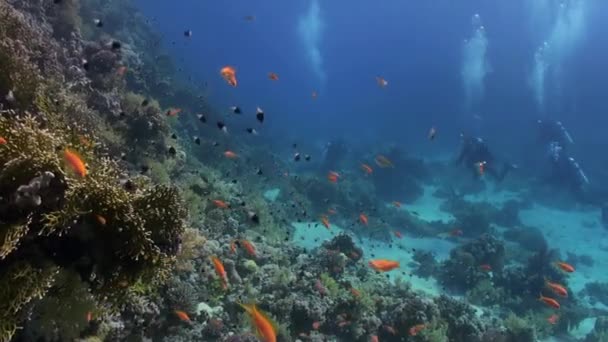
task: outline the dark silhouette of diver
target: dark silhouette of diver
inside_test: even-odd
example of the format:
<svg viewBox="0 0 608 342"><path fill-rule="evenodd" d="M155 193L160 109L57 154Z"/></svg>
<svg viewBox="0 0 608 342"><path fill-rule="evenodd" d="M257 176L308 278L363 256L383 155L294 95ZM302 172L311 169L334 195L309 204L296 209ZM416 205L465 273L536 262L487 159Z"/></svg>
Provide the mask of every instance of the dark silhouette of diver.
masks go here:
<svg viewBox="0 0 608 342"><path fill-rule="evenodd" d="M462 135L463 143L459 154L455 162L456 165L464 164L471 172L474 178L477 179L481 177L482 173L488 175L498 182L502 181L510 170L514 169L516 166L505 162L500 169L498 169L496 160L483 139L478 137L469 137Z"/></svg>
<svg viewBox="0 0 608 342"><path fill-rule="evenodd" d="M547 179L548 182L557 186L562 187L567 189L576 195L582 195L585 191L585 186L590 183L587 177L576 160L572 157L568 155L562 145L556 141L549 142L547 154L549 161L549 173Z"/></svg>

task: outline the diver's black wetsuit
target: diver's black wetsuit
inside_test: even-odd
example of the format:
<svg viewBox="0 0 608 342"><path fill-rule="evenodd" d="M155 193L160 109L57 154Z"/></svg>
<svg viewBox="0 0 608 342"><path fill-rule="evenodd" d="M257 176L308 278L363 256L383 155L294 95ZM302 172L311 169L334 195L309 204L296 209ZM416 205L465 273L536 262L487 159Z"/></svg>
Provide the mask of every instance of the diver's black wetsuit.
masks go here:
<svg viewBox="0 0 608 342"><path fill-rule="evenodd" d="M503 180L507 174L514 166L505 163L499 172L495 159L484 140L480 138L464 137L463 140L463 144L459 155L455 162L458 165L463 164L471 171L474 178L478 179L481 175L479 167L479 163L485 163L484 168L484 172L491 176L495 181L499 182Z"/></svg>
<svg viewBox="0 0 608 342"><path fill-rule="evenodd" d="M585 185L589 183L587 177L573 157L570 157L559 142L554 141L549 144L548 154L550 166L550 173L548 176L548 181L557 186L564 187L576 194L583 194Z"/></svg>

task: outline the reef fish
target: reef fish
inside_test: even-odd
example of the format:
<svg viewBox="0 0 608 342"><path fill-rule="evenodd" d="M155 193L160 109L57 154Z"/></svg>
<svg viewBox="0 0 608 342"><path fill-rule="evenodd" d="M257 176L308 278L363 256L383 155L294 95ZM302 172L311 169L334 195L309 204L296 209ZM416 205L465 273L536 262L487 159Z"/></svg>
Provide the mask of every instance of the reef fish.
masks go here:
<svg viewBox="0 0 608 342"><path fill-rule="evenodd" d="M370 338L370 342L379 342L379 339L377 335L371 335Z"/></svg>
<svg viewBox="0 0 608 342"><path fill-rule="evenodd" d="M412 326L409 330L409 335L411 336L415 336L421 331L426 328L426 325L424 324L419 324Z"/></svg>
<svg viewBox="0 0 608 342"><path fill-rule="evenodd" d="M362 212L359 216L359 221L364 225L368 225L368 217L363 213Z"/></svg>
<svg viewBox="0 0 608 342"><path fill-rule="evenodd" d="M276 342L276 324L263 312L258 309L255 304L238 304L244 308L251 318L251 322L259 338L264 342Z"/></svg>
<svg viewBox="0 0 608 342"><path fill-rule="evenodd" d="M216 273L220 279L222 284L222 287L224 290L228 288L227 274L224 267L223 263L217 257L213 256L212 255L211 260L213 263Z"/></svg>
<svg viewBox="0 0 608 342"><path fill-rule="evenodd" d="M180 108L175 108L168 110L166 113L167 116L176 116L183 110Z"/></svg>
<svg viewBox="0 0 608 342"><path fill-rule="evenodd" d="M566 272L571 273L575 271L575 268L571 265L567 263L563 262L559 261L561 262L556 262L556 265L561 269Z"/></svg>
<svg viewBox="0 0 608 342"><path fill-rule="evenodd" d="M123 76L124 76L127 71L128 70L126 66L120 66L117 70L116 72L118 76L122 77Z"/></svg>
<svg viewBox="0 0 608 342"><path fill-rule="evenodd" d="M360 297L361 294L360 291L355 288L351 287L350 290L351 294L356 297Z"/></svg>
<svg viewBox="0 0 608 342"><path fill-rule="evenodd" d="M235 87L237 86L236 71L235 67L229 66L224 66L220 71L221 75L224 79L230 86Z"/></svg>
<svg viewBox="0 0 608 342"><path fill-rule="evenodd" d="M480 264L480 269L486 272L488 272L492 271L492 267L488 264L482 264L481 266Z"/></svg>
<svg viewBox="0 0 608 342"><path fill-rule="evenodd" d="M394 235L398 238L402 238L402 233L398 231L394 231Z"/></svg>
<svg viewBox="0 0 608 342"><path fill-rule="evenodd" d="M279 80L279 76L275 73L274 72L270 72L268 75L268 78L273 81L277 81Z"/></svg>
<svg viewBox="0 0 608 342"><path fill-rule="evenodd" d="M238 158L238 156L235 152L228 150L224 152L224 156L229 159L234 159Z"/></svg>
<svg viewBox="0 0 608 342"><path fill-rule="evenodd" d="M556 314L552 314L551 316L547 318L547 322L550 324L555 325L557 322L559 318L560 317Z"/></svg>
<svg viewBox="0 0 608 342"><path fill-rule="evenodd" d="M560 305L558 301L552 298L543 296L541 293L539 296L539 300L546 304L546 305L556 309L560 309Z"/></svg>
<svg viewBox="0 0 608 342"><path fill-rule="evenodd" d="M246 240L241 240L240 243L241 245L250 256L255 257L257 256L255 247L250 241Z"/></svg>
<svg viewBox="0 0 608 342"><path fill-rule="evenodd" d="M376 81L379 87L383 88L387 86L388 85L388 81L386 81L383 77L377 76L376 79Z"/></svg>
<svg viewBox="0 0 608 342"><path fill-rule="evenodd" d="M87 322L91 322L93 318L93 313L90 311L89 310L86 314L86 320Z"/></svg>
<svg viewBox="0 0 608 342"><path fill-rule="evenodd" d="M224 201L216 199L212 201L213 203L217 208L226 209L230 207L230 205Z"/></svg>
<svg viewBox="0 0 608 342"><path fill-rule="evenodd" d="M393 201L392 203L394 207L399 208L401 208L402 204L402 203L397 201Z"/></svg>
<svg viewBox="0 0 608 342"><path fill-rule="evenodd" d="M175 310L174 312L177 317L182 321L188 322L192 322L191 321L188 314L185 312L181 310Z"/></svg>
<svg viewBox="0 0 608 342"><path fill-rule="evenodd" d="M327 177L329 181L333 183L337 183L340 177L340 176L337 172L331 171L330 170Z"/></svg>
<svg viewBox="0 0 608 342"><path fill-rule="evenodd" d="M94 215L96 220L100 225L105 226L107 222L106 218L98 214L96 214Z"/></svg>
<svg viewBox="0 0 608 342"><path fill-rule="evenodd" d="M372 174L373 173L373 169L368 165L364 163L362 164L361 165L361 169L368 175Z"/></svg>
<svg viewBox="0 0 608 342"><path fill-rule="evenodd" d="M3 137L0 137L0 145L2 145L7 144L7 140Z"/></svg>
<svg viewBox="0 0 608 342"><path fill-rule="evenodd" d="M563 285L549 281L550 280L545 279L546 285L549 288L556 294L562 297L568 297L568 293L566 289Z"/></svg>
<svg viewBox="0 0 608 342"><path fill-rule="evenodd" d="M377 165L382 168L386 168L390 167L393 168L394 166L394 164L386 157L382 155L377 155L374 160Z"/></svg>
<svg viewBox="0 0 608 342"><path fill-rule="evenodd" d="M70 167L77 175L81 177L85 177L88 172L86 168L85 164L79 155L75 152L71 150L66 148L64 152L64 157L67 163Z"/></svg>
<svg viewBox="0 0 608 342"><path fill-rule="evenodd" d="M330 229L330 224L329 220L327 216L322 216L321 219L322 224L328 229Z"/></svg>
<svg viewBox="0 0 608 342"><path fill-rule="evenodd" d="M368 264L371 267L377 271L384 272L390 271L399 267L401 267L400 266L399 262L391 260L381 259L376 259L374 260L370 260Z"/></svg>

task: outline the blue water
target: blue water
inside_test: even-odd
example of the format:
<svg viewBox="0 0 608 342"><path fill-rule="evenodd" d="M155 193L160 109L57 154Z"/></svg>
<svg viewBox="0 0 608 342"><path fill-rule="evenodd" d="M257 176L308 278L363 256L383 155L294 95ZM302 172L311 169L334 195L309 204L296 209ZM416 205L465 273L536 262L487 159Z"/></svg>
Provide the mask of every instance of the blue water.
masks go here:
<svg viewBox="0 0 608 342"><path fill-rule="evenodd" d="M529 142L525 136L533 134L532 121L539 117L550 117L562 120L577 138L576 149L586 164L600 164L592 150L602 141L602 128L607 123L604 114L608 106L601 96L608 85L604 72L608 41L603 17L608 11L608 4L600 1L566 1L571 8L581 6L582 19L566 13L565 21L559 21L558 1L538 1L540 10L534 11L531 1L470 1L456 3L452 1L361 1L339 2L304 1L232 1L228 3L192 0L175 2L157 1L140 1L141 8L148 16L156 18L155 27L165 35L165 45L188 73L208 82L212 101L220 109L237 103L251 112L259 105L269 113L268 134L273 138L295 138L324 141L338 136L367 145L392 141L400 143L417 152L428 153L455 149L460 131L475 132L488 138L504 153L525 161L522 151ZM466 108L462 77L463 41L475 32L470 18L479 13L486 32L488 72L483 81L484 93L474 108ZM543 42L551 40L566 45L546 77L544 110L538 107L529 81L534 65L534 52ZM239 88L229 89L218 75L219 68L228 64L238 69ZM438 127L441 139L433 148L424 143L426 132L432 124ZM374 79L378 74L390 82L387 88L379 89ZM266 76L270 70L280 75L280 82L269 82ZM310 52L315 49L320 53L319 66L311 62ZM512 129L524 131L524 139L514 139ZM552 38L552 32L562 23L567 28ZM256 15L254 23L241 20L245 15ZM194 32L188 40L181 33L188 28ZM310 95L313 90L319 91L319 98L313 102ZM302 34L301 25L306 34L316 36L307 41Z"/></svg>

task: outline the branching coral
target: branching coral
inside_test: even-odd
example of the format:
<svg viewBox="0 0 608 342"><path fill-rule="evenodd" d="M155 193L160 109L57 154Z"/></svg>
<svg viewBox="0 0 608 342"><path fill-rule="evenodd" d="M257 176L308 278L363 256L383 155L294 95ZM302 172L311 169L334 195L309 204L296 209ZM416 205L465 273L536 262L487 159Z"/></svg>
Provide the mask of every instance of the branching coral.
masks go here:
<svg viewBox="0 0 608 342"><path fill-rule="evenodd" d="M177 251L185 225L185 211L176 189L163 186L145 187L134 193L121 188L117 166L108 159L97 157L90 148L77 143L76 133L43 129L35 118L27 116L21 119L0 118L0 136L4 136L8 143L0 147L0 192L3 198L0 207L5 223L0 228L0 236L4 238L1 251L4 259L0 265L0 276L6 273L2 270L15 264L20 259L31 260L38 263L51 261L54 265L64 268L73 268L84 282L88 283L96 296L109 299L113 303L119 303L129 286L141 281L154 282L165 277ZM41 194L41 205L21 209L14 201L16 191L19 186L46 172L55 174L46 192ZM77 146L84 160L88 163L89 173L83 178L74 174L63 165L63 152L65 146ZM20 306L19 296L7 302Z"/></svg>

